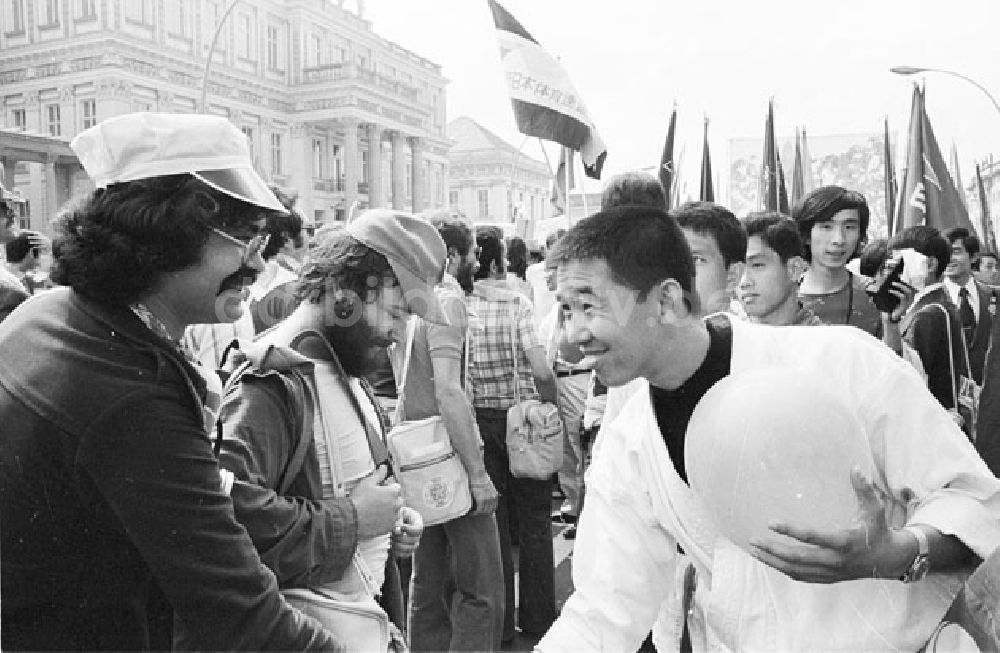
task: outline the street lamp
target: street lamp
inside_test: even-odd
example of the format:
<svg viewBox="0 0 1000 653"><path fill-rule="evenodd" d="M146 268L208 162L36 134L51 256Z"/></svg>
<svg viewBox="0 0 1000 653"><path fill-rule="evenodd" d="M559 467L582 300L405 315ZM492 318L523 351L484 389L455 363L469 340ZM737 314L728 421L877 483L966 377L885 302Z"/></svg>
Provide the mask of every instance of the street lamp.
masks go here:
<svg viewBox="0 0 1000 653"><path fill-rule="evenodd" d="M215 50L224 25L228 17L240 0L232 0L222 15L215 30L211 44L208 51L203 73L201 85L202 89L200 101L200 111L207 114L207 84Z"/></svg>
<svg viewBox="0 0 1000 653"><path fill-rule="evenodd" d="M960 73L948 70L933 68L906 66L897 66L890 68L890 72L900 75L906 76L926 72L936 72L953 76L964 80L970 83L980 90L988 97L999 114L1000 114L1000 102L983 86L980 83L969 77Z"/></svg>

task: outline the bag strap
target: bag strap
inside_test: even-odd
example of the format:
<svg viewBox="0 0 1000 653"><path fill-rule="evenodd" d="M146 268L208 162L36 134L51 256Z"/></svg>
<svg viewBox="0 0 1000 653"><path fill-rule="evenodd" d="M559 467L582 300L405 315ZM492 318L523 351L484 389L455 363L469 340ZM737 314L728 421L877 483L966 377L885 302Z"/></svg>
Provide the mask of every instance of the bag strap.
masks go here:
<svg viewBox="0 0 1000 653"><path fill-rule="evenodd" d="M952 334L950 319L950 315L945 307L937 303L932 304L937 307L944 316L945 320L948 343L949 358L952 388L953 392L953 409L958 410L959 406L957 386L958 382L955 372L953 345ZM963 340L963 347L965 346Z"/></svg>
<svg viewBox="0 0 1000 653"><path fill-rule="evenodd" d="M519 361L517 347L517 326L519 311L519 301L516 297L513 303L514 308L511 323L511 340L514 371L515 405L519 405L521 401L519 383L520 374L519 367Z"/></svg>
<svg viewBox="0 0 1000 653"><path fill-rule="evenodd" d="M318 339L343 382L349 399L364 428L372 456L377 467L388 460L388 451L380 433L376 433L373 427L366 418L359 401L353 389L350 385L350 378L344 371L336 355L325 338L315 330L305 330L294 337L289 345L294 350L307 338L313 337ZM378 418L378 407L373 403L373 407ZM371 396L366 390L366 395L372 400Z"/></svg>
<svg viewBox="0 0 1000 653"><path fill-rule="evenodd" d="M411 317L407 322L407 332L403 363L400 377L400 381L397 385L397 402L393 419L393 424L399 424L405 419L405 403L406 393L405 389L411 360L416 327L416 317Z"/></svg>
<svg viewBox="0 0 1000 653"><path fill-rule="evenodd" d="M311 385L306 378L300 376L298 380L304 391L303 411L300 416L299 431L299 437L293 454L283 473L279 486L278 494L282 495L286 494L294 480L301 471L311 440L309 436L315 419L316 398Z"/></svg>

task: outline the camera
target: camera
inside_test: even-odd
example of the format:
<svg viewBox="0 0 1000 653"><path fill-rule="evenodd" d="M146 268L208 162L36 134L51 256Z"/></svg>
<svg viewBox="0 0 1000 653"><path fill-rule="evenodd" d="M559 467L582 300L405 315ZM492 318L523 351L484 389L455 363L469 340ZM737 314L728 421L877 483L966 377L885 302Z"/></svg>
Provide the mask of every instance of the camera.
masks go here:
<svg viewBox="0 0 1000 653"><path fill-rule="evenodd" d="M895 310L901 300L890 292L894 283L900 281L904 266L904 262L901 257L887 260L886 265L878 277L867 286L866 291L879 311L885 313L890 313Z"/></svg>

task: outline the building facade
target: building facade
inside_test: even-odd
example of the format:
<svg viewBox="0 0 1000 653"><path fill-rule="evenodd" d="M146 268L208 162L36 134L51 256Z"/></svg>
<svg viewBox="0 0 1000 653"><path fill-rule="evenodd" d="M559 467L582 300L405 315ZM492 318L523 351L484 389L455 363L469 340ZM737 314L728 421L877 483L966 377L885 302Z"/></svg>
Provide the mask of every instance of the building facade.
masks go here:
<svg viewBox="0 0 1000 653"><path fill-rule="evenodd" d="M351 9L329 0L151 0L2 0L0 19L0 148L7 186L17 185L30 200L32 226L44 229L66 194L50 190L55 179L64 187L86 183L77 163L56 156L29 161L7 144L13 132L38 133L66 143L80 131L108 117L134 111L207 112L227 117L247 135L259 171L267 180L299 193L298 208L306 219L317 222L344 219L354 210L370 206L418 211L445 202L448 172L444 78L438 65L376 35L359 2Z"/></svg>
<svg viewBox="0 0 1000 653"><path fill-rule="evenodd" d="M513 223L546 219L552 215L553 209L549 201L552 175L547 164L531 157L468 117L461 117L448 124L448 135L453 143L449 155L448 205L458 209L475 222Z"/></svg>

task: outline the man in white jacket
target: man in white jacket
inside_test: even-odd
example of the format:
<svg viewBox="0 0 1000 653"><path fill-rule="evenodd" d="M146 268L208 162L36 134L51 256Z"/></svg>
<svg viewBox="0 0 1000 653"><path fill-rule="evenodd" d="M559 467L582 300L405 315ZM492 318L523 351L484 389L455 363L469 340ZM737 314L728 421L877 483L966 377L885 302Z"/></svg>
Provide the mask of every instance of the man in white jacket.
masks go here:
<svg viewBox="0 0 1000 653"><path fill-rule="evenodd" d="M587 478L588 495L574 554L574 591L561 615L538 645L538 651L634 651L651 628L659 650L678 650L685 628L693 650L917 650L932 633L977 557L987 557L1000 543L1000 485L915 372L888 349L856 329L833 327L802 329L745 324L722 314L699 320L689 312L694 264L682 233L673 220L659 210L624 206L590 216L572 229L556 248L558 292L572 335L605 385L618 386L635 381L639 388L605 428ZM688 420L701 397L722 377L764 367L782 367L820 377L863 426L874 464L873 479L850 474L859 502L859 523L842 531L820 532L794 524L771 525L774 533L753 543L748 553L722 536L700 498L688 485L684 463L684 443Z"/></svg>

